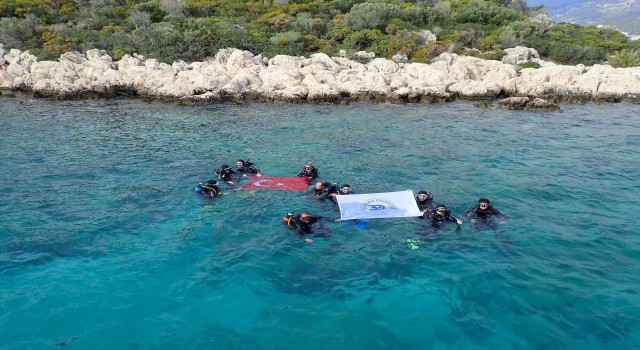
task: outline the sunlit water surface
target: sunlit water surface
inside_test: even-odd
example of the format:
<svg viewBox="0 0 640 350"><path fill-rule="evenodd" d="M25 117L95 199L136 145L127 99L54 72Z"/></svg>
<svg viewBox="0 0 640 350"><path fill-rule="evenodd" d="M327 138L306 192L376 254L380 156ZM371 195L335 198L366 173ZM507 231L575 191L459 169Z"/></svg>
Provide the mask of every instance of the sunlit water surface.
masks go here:
<svg viewBox="0 0 640 350"><path fill-rule="evenodd" d="M185 106L129 100L55 102L22 97L0 100L0 348L174 349L185 348L244 349L640 349L640 179L640 106L631 104L563 105L564 113L536 113L478 109L465 102L429 105L207 105ZM251 159L268 175L293 175L308 161L316 162L322 179L348 183L358 193L428 189L457 216L483 196L510 216L509 224L476 229L467 219L458 231L454 225L428 235L423 222L414 218L372 220L364 229L344 222L325 222L331 237L316 237L313 244L305 244L281 223L285 212L307 209L330 218L340 216L336 207L298 192L224 190L227 194L213 201L194 194L194 184L211 178L220 163L234 164L237 158ZM420 249L410 249L403 240L420 240Z"/></svg>

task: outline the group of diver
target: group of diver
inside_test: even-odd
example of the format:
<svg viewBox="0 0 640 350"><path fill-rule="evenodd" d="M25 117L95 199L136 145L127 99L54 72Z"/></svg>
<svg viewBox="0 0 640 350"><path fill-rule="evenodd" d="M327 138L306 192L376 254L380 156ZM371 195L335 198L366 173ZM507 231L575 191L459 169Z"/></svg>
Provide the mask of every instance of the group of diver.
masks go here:
<svg viewBox="0 0 640 350"><path fill-rule="evenodd" d="M221 165L215 172L219 180L209 180L205 183L197 183L196 192L208 197L216 197L222 194L220 181L234 187L247 173L260 177L263 173L249 160L237 159L235 170L227 164ZM415 197L416 203L421 213L420 219L426 219L434 229L438 229L444 227L446 223L455 222L459 227L464 221L451 215L451 210L443 204L434 204L433 195L426 191L420 190ZM469 218L476 225L487 223L491 225L497 220L501 224L505 224L509 217L493 206L488 198L480 198L475 206L465 210L463 214ZM313 225L322 220L326 220L328 218L312 214L308 211L303 211L296 215L289 213L283 218L283 222L293 229L299 237L304 239L308 243L314 242L309 238L303 236L313 233ZM313 187L313 192L317 199L326 199L337 203L337 196L354 194L350 185L327 181L318 181ZM319 171L313 163L309 162L295 175L299 177L306 177L311 181L319 177Z"/></svg>

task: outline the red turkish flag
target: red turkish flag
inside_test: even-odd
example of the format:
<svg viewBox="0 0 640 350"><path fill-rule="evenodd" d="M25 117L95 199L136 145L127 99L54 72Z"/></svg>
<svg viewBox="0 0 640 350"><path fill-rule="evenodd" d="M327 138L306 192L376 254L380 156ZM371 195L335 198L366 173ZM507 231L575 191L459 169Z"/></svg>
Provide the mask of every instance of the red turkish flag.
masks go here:
<svg viewBox="0 0 640 350"><path fill-rule="evenodd" d="M246 175L246 177L250 179L250 182L241 186L240 189L246 190L259 189L277 189L284 190L305 191L309 182L309 177L285 176L266 176Z"/></svg>

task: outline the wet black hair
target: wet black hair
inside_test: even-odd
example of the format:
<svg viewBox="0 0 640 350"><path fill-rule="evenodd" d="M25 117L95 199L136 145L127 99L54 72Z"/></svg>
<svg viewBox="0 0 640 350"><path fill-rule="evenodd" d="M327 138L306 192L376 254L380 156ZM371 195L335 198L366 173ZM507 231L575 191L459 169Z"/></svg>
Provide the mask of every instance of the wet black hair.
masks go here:
<svg viewBox="0 0 640 350"><path fill-rule="evenodd" d="M242 159L238 159L237 162L242 162L243 164L247 163Z"/></svg>
<svg viewBox="0 0 640 350"><path fill-rule="evenodd" d="M218 181L214 180L208 180L208 184L211 185L218 185Z"/></svg>
<svg viewBox="0 0 640 350"><path fill-rule="evenodd" d="M478 202L479 203L483 203L490 204L490 203L489 199L485 198L480 198Z"/></svg>
<svg viewBox="0 0 640 350"><path fill-rule="evenodd" d="M341 189L346 187L350 188L351 186L348 184L344 184L340 187Z"/></svg>
<svg viewBox="0 0 640 350"><path fill-rule="evenodd" d="M419 195L424 194L428 196L430 194L426 191L422 190L423 191L420 191L416 194Z"/></svg>
<svg viewBox="0 0 640 350"><path fill-rule="evenodd" d="M440 204L436 205L436 210L439 208L444 208L446 211L447 207L443 204Z"/></svg>

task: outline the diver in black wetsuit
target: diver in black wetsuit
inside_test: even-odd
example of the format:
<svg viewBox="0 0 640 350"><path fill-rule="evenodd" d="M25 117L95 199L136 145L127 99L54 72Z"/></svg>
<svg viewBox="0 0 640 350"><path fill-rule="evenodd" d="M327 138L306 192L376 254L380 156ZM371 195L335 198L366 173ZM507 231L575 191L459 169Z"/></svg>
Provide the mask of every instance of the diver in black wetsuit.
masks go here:
<svg viewBox="0 0 640 350"><path fill-rule="evenodd" d="M424 215L429 213L431 211L435 209L435 205L433 203L433 196L429 193L425 191L419 191L415 199L419 209L423 214L420 218L424 218L425 216Z"/></svg>
<svg viewBox="0 0 640 350"><path fill-rule="evenodd" d="M319 198L319 199L323 199L327 198L332 199L337 195L338 191L338 184L326 181L322 181L317 183L314 190L315 196Z"/></svg>
<svg viewBox="0 0 640 350"><path fill-rule="evenodd" d="M219 179L227 183L228 184L233 184L238 181L239 174L236 173L232 168L225 164L224 164L219 168L217 169L215 173L217 174Z"/></svg>
<svg viewBox="0 0 640 350"><path fill-rule="evenodd" d="M309 178L309 180L312 180L318 177L319 175L318 169L316 168L312 162L310 162L305 165L303 169L296 174L299 177L303 177L305 176Z"/></svg>
<svg viewBox="0 0 640 350"><path fill-rule="evenodd" d="M434 208L436 209L425 214L430 221L431 221L431 225L435 228L442 228L446 222L455 222L459 225L462 225L462 220L456 218L452 216L450 210L443 204L439 204Z"/></svg>
<svg viewBox="0 0 640 350"><path fill-rule="evenodd" d="M355 193L351 191L351 188L349 184L342 184L340 187L339 192L338 190L337 195L348 195L353 194Z"/></svg>
<svg viewBox="0 0 640 350"><path fill-rule="evenodd" d="M252 163L247 160L248 161L245 161L241 159L239 159L236 163L237 167L236 172L242 175L249 174L255 174L258 176L262 176L262 174L260 170Z"/></svg>
<svg viewBox="0 0 640 350"><path fill-rule="evenodd" d="M299 215L295 216L291 213L286 215L283 219L283 222L287 224L291 228L295 229L296 234L301 238L303 238L305 234L312 234L312 225L321 220L324 220L325 218L321 216L316 216L307 211L302 211ZM309 238L305 238L305 242L310 243L314 241Z"/></svg>
<svg viewBox="0 0 640 350"><path fill-rule="evenodd" d="M218 181L214 180L208 180L206 184L200 183L199 182L196 188L196 192L197 192L204 196L211 197L211 198L216 197L221 194L221 192Z"/></svg>
<svg viewBox="0 0 640 350"><path fill-rule="evenodd" d="M470 218L472 222L477 223L481 221L491 224L494 218L498 218L500 224L507 224L508 216L492 206L488 198L480 198L476 206L468 209L463 213Z"/></svg>

